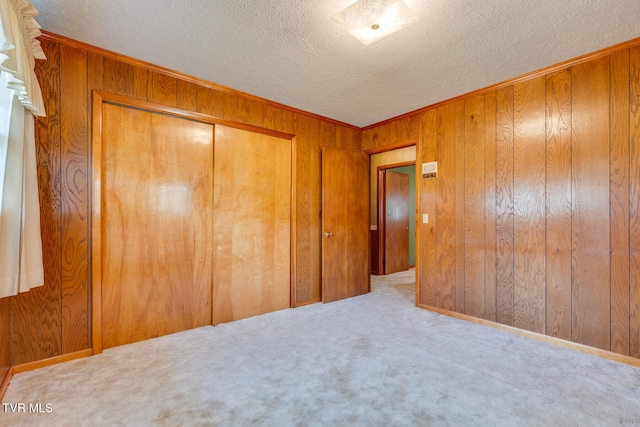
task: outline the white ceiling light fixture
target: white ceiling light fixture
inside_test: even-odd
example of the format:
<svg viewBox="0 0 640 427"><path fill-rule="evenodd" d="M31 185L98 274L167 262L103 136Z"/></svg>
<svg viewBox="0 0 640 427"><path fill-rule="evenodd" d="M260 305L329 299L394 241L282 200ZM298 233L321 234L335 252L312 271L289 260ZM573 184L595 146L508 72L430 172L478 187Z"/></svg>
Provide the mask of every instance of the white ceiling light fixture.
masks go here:
<svg viewBox="0 0 640 427"><path fill-rule="evenodd" d="M417 21L419 17L401 0L359 0L331 18L350 33L367 46Z"/></svg>

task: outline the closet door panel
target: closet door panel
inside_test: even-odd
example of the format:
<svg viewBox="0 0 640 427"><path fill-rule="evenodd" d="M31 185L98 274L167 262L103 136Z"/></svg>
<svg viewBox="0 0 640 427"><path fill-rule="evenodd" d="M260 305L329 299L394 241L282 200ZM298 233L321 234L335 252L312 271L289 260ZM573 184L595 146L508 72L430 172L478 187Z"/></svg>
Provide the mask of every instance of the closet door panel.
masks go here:
<svg viewBox="0 0 640 427"><path fill-rule="evenodd" d="M102 332L104 349L209 324L211 313L213 186L213 125L106 103L103 110L102 165Z"/></svg>
<svg viewBox="0 0 640 427"><path fill-rule="evenodd" d="M214 248L213 325L279 310L290 306L291 234L291 141L244 130L216 125L215 135L214 208Z"/></svg>

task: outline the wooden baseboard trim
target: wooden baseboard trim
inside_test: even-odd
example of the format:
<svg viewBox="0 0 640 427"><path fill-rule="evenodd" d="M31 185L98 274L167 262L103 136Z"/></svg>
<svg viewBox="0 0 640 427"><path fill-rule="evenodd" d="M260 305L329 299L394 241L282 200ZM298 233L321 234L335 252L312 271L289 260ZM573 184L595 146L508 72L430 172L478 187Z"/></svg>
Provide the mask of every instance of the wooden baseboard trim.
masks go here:
<svg viewBox="0 0 640 427"><path fill-rule="evenodd" d="M422 304L417 304L418 307L440 314L455 318L490 327L519 335L525 337L575 350L600 357L640 368L640 359L589 346L542 334L525 330L491 321L459 313Z"/></svg>
<svg viewBox="0 0 640 427"><path fill-rule="evenodd" d="M297 302L294 307L295 308L313 304L316 303L321 302L321 298L318 298L314 299L308 300L301 302Z"/></svg>
<svg viewBox="0 0 640 427"><path fill-rule="evenodd" d="M63 355L37 361L17 365L10 367L0 387L0 400L1 402L10 382L12 377L16 374L33 370L77 359L87 357L93 355L93 349L87 349L81 351L65 354Z"/></svg>
<svg viewBox="0 0 640 427"><path fill-rule="evenodd" d="M92 349L87 349L80 351L66 354L50 358L18 365L12 367L12 373L15 374L29 371L52 365L90 356L94 354Z"/></svg>
<svg viewBox="0 0 640 427"><path fill-rule="evenodd" d="M0 402L2 402L4 397L4 395L7 389L12 376L13 375L12 368L9 368L4 377L4 378L0 384Z"/></svg>

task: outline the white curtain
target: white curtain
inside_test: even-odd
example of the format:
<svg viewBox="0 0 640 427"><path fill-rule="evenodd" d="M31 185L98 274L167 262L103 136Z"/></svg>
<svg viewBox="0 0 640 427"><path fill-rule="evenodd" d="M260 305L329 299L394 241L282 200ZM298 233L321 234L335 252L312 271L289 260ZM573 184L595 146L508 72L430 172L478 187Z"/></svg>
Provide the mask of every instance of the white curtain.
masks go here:
<svg viewBox="0 0 640 427"><path fill-rule="evenodd" d="M34 116L45 116L41 92L34 71L35 59L46 59L37 38L40 34L40 28L34 19L38 12L28 0L0 0L0 298L10 296L44 284L40 227L40 214L37 177L34 126Z"/></svg>

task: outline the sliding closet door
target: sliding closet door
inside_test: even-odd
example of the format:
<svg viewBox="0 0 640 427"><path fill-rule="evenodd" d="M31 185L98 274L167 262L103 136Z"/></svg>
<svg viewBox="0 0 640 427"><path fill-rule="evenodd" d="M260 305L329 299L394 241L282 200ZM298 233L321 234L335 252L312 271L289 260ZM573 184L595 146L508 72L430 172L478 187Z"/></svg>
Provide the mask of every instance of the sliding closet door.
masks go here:
<svg viewBox="0 0 640 427"><path fill-rule="evenodd" d="M104 104L102 120L101 203L102 275L102 345L106 348L210 324L211 318L212 247L213 125L111 104Z"/></svg>
<svg viewBox="0 0 640 427"><path fill-rule="evenodd" d="M247 131L216 125L215 132L214 211L214 253L213 324L221 323L257 315L289 307L290 302L291 182L291 141Z"/></svg>

